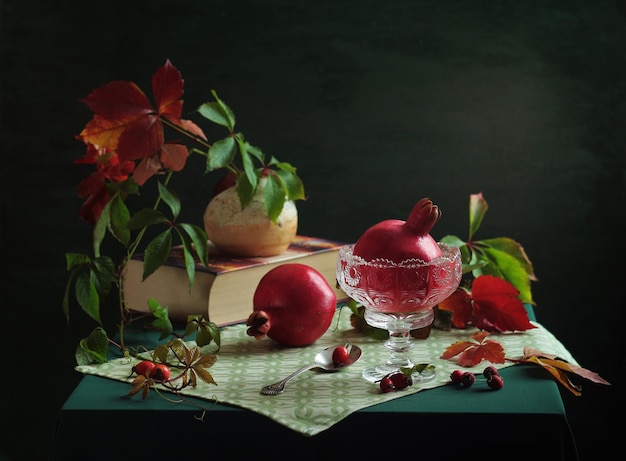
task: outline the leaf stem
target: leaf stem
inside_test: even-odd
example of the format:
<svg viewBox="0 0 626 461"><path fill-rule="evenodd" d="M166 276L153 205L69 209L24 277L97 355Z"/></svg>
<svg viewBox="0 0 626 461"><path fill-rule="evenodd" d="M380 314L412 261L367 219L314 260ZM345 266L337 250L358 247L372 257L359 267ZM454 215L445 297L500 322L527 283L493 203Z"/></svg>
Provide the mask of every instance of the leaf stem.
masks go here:
<svg viewBox="0 0 626 461"><path fill-rule="evenodd" d="M211 144L201 137L183 128L178 125L173 123L165 117L161 116L160 118L163 124L171 128L181 134L189 138L198 143L207 149L207 150L211 148Z"/></svg>
<svg viewBox="0 0 626 461"><path fill-rule="evenodd" d="M118 268L117 281L119 301L120 317L120 323L118 327L120 345L122 352L126 349L124 339L124 335L125 325L131 322L127 320L128 310L126 303L124 290L125 270L127 265L134 255L146 231L148 226L144 226L139 232L133 242L129 245L127 253L125 257L121 262ZM169 170L165 178L164 183L167 187L171 179L173 171ZM162 199L159 193L152 208L156 211Z"/></svg>

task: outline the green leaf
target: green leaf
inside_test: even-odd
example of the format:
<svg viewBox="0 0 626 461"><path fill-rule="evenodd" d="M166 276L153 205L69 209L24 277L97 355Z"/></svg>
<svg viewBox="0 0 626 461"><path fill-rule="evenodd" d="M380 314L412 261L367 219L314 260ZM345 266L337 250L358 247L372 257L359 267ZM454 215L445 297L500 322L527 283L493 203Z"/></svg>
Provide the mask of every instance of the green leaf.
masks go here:
<svg viewBox="0 0 626 461"><path fill-rule="evenodd" d="M99 295L100 299L103 299L109 293L111 288L117 279L115 265L112 259L107 256L101 256L94 259L91 265L91 279L95 286Z"/></svg>
<svg viewBox="0 0 626 461"><path fill-rule="evenodd" d="M138 230L151 225L169 222L169 221L162 212L151 208L144 208L133 215L127 223L127 227L131 230Z"/></svg>
<svg viewBox="0 0 626 461"><path fill-rule="evenodd" d="M234 129L235 123L235 115L227 105L219 98L214 90L211 91L216 101L214 102L209 102L202 104L198 110L201 115L207 119L217 124L228 128L231 133Z"/></svg>
<svg viewBox="0 0 626 461"><path fill-rule="evenodd" d="M260 173L261 172L257 173L252 156L248 150L248 144L244 142L242 136L238 136L237 140L238 142L244 172L246 177L248 181L252 186L255 191L257 186L260 177Z"/></svg>
<svg viewBox="0 0 626 461"><path fill-rule="evenodd" d="M184 223L180 223L179 226L181 228L188 234L195 248L196 253L200 261L204 266L208 266L208 260L209 256L208 249L208 238L206 234L205 230L196 225Z"/></svg>
<svg viewBox="0 0 626 461"><path fill-rule="evenodd" d="M118 192L123 195L139 195L139 186L136 182L132 176L124 181L120 183L116 182L114 183L110 183L109 186L111 188L115 187L115 192Z"/></svg>
<svg viewBox="0 0 626 461"><path fill-rule="evenodd" d="M88 363L83 363L88 358L92 359L88 362L91 363L95 362L99 363L103 363L107 361L109 342L108 337L105 330L99 327L91 331L90 335L80 341L79 346L80 354L78 351L75 355L77 361L79 365Z"/></svg>
<svg viewBox="0 0 626 461"><path fill-rule="evenodd" d="M273 175L269 175L263 191L265 208L267 215L275 225L283 209L286 198L286 193L279 179Z"/></svg>
<svg viewBox="0 0 626 461"><path fill-rule="evenodd" d="M144 280L162 265L164 264L168 257L171 249L172 238L171 233L171 228L168 229L155 237L147 246L144 255L143 280Z"/></svg>
<svg viewBox="0 0 626 461"><path fill-rule="evenodd" d="M451 247L455 247L459 248L467 244L466 243L466 242L454 235L447 235L440 239L440 242L445 244Z"/></svg>
<svg viewBox="0 0 626 461"><path fill-rule="evenodd" d="M216 324L212 322L202 322L199 326L196 338L196 343L199 347L210 344L212 340L214 341L219 349L221 342L220 331Z"/></svg>
<svg viewBox="0 0 626 461"><path fill-rule="evenodd" d="M473 237L479 228L482 222L484 216L488 209L488 204L484 199L482 193L476 194L470 194L469 217L469 234L468 241L471 241Z"/></svg>
<svg viewBox="0 0 626 461"><path fill-rule="evenodd" d="M88 255L77 253L66 253L66 266L68 271L69 271L79 266L88 264L92 261Z"/></svg>
<svg viewBox="0 0 626 461"><path fill-rule="evenodd" d="M537 279L534 273L533 265L521 244L510 238L506 237L498 237L500 238L485 239L475 242L477 245L484 246L495 249L508 254L516 259L524 269L531 281L536 281Z"/></svg>
<svg viewBox="0 0 626 461"><path fill-rule="evenodd" d="M246 207L252 200L255 194L256 190L256 181L254 185L249 182L247 175L240 175L237 179L237 191L240 201L242 209Z"/></svg>
<svg viewBox="0 0 626 461"><path fill-rule="evenodd" d="M151 323L152 326L162 332L161 333L159 339L160 341L168 337L172 334L173 328L172 324L168 317L168 309L162 306L154 299L150 298L148 301L148 305L150 310L152 314L155 318Z"/></svg>
<svg viewBox="0 0 626 461"><path fill-rule="evenodd" d="M215 90L212 89L211 92L219 106L220 106L221 110L225 115L228 122L228 126L231 133L234 129L235 123L235 115L233 111L228 107L224 101L219 98Z"/></svg>
<svg viewBox="0 0 626 461"><path fill-rule="evenodd" d="M193 256L193 250L189 236L179 231L179 235L181 239L183 248L183 255L187 276L189 284L189 289L190 293L195 281L195 260Z"/></svg>
<svg viewBox="0 0 626 461"><path fill-rule="evenodd" d="M130 232L127 226L127 224L130 218L130 213L126 205L118 193L110 202L110 213L109 230L116 239L126 247L130 241Z"/></svg>
<svg viewBox="0 0 626 461"><path fill-rule="evenodd" d="M245 144L245 148L246 152L256 159L262 164L264 164L265 159L265 155L260 148L252 145L246 142Z"/></svg>
<svg viewBox="0 0 626 461"><path fill-rule="evenodd" d="M76 363L80 366L89 365L96 362L92 354L89 353L84 350L79 342L75 350L75 359Z"/></svg>
<svg viewBox="0 0 626 461"><path fill-rule="evenodd" d="M93 250L95 256L100 256L100 248L106 234L106 231L109 226L110 216L110 209L111 201L109 201L104 207L94 227L93 232Z"/></svg>
<svg viewBox="0 0 626 461"><path fill-rule="evenodd" d="M530 277L524 266L520 262L517 258L507 253L494 248L485 246L482 250L489 258L493 265L489 264L479 269L475 270L474 275L492 275L503 278L509 282L520 292L519 299L524 303L529 303L534 304L532 299Z"/></svg>
<svg viewBox="0 0 626 461"><path fill-rule="evenodd" d="M272 156L269 163L270 166L274 166L279 170L281 170L287 172L294 173L296 172L296 168L294 166L287 162L282 162Z"/></svg>
<svg viewBox="0 0 626 461"><path fill-rule="evenodd" d="M181 204L180 199L176 193L172 189L165 185L157 181L159 194L161 198L169 207L172 213L174 222L178 218L181 208Z"/></svg>
<svg viewBox="0 0 626 461"><path fill-rule="evenodd" d="M236 147L236 140L231 136L217 141L212 144L208 152L207 163L207 171L213 171L220 168L226 167L234 161L237 152Z"/></svg>
<svg viewBox="0 0 626 461"><path fill-rule="evenodd" d="M96 287L88 273L86 271L82 271L77 276L75 286L75 293L76 299L83 311L93 319L99 323L101 323L99 314L100 308L99 304L100 300Z"/></svg>
<svg viewBox="0 0 626 461"><path fill-rule="evenodd" d="M226 127L230 129L230 121L228 120L228 116L224 112L221 106L216 102L207 102L198 107L198 112L205 118L219 125Z"/></svg>
<svg viewBox="0 0 626 461"><path fill-rule="evenodd" d="M202 319L202 315L196 314L192 314L194 315L188 315L184 335L184 337L188 337L194 333L198 328L198 326L200 323Z"/></svg>
<svg viewBox="0 0 626 461"><path fill-rule="evenodd" d="M286 190L287 200L299 200L305 198L304 187L302 181L294 171L286 170L282 170L280 169L275 172L281 180L283 184L284 189Z"/></svg>

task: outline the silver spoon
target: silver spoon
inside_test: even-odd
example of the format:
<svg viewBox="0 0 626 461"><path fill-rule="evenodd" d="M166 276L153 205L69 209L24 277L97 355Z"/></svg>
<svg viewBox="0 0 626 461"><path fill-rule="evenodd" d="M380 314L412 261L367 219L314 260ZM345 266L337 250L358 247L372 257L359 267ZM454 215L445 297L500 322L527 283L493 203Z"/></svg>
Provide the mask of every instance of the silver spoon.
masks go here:
<svg viewBox="0 0 626 461"><path fill-rule="evenodd" d="M315 363L303 367L297 370L278 382L265 386L261 389L261 393L265 395L276 395L281 393L285 390L285 386L287 382L308 370L318 367L328 371L337 371L350 365L357 361L361 354L361 350L358 346L347 343L344 347L348 347L349 355L347 360L340 364L335 364L332 359L333 353L336 348L342 346L331 346L324 349L315 356Z"/></svg>

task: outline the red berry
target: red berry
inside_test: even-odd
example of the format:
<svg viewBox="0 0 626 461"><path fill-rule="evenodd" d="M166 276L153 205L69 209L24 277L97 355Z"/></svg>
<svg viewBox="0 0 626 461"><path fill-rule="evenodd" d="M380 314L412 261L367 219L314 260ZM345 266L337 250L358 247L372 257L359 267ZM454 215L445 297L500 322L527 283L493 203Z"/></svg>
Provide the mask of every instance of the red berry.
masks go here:
<svg viewBox="0 0 626 461"><path fill-rule="evenodd" d="M132 371L139 375L143 376L147 376L155 366L154 362L147 360L145 360L140 362L132 367Z"/></svg>
<svg viewBox="0 0 626 461"><path fill-rule="evenodd" d="M470 387L475 381L475 375L472 373L468 372L464 372L462 375L462 380L461 382L462 386L466 387Z"/></svg>
<svg viewBox="0 0 626 461"><path fill-rule="evenodd" d="M396 390L402 390L408 387L408 386L412 386L413 382L411 377L402 372L397 372L389 375L388 377L392 382Z"/></svg>
<svg viewBox="0 0 626 461"><path fill-rule="evenodd" d="M498 390L502 388L504 386L504 382L501 376L499 375L492 375L489 379L488 377L487 383L490 388L494 390Z"/></svg>
<svg viewBox="0 0 626 461"><path fill-rule="evenodd" d="M170 371L169 367L164 364L156 364L149 374L150 378L158 382L164 382L168 380L170 376L171 371Z"/></svg>
<svg viewBox="0 0 626 461"><path fill-rule="evenodd" d="M392 391L395 389L393 381L387 376L383 378L382 378L379 385L382 392L387 393Z"/></svg>
<svg viewBox="0 0 626 461"><path fill-rule="evenodd" d="M350 359L348 348L344 346L339 346L334 349L332 356L333 366L336 368L342 367L348 364Z"/></svg>
<svg viewBox="0 0 626 461"><path fill-rule="evenodd" d="M453 384L460 384L462 381L463 371L456 369L458 370L454 370L450 375L450 378Z"/></svg>
<svg viewBox="0 0 626 461"><path fill-rule="evenodd" d="M495 376L499 374L497 368L496 368L493 366L489 366L485 368L483 372L483 376L488 379L493 376Z"/></svg>

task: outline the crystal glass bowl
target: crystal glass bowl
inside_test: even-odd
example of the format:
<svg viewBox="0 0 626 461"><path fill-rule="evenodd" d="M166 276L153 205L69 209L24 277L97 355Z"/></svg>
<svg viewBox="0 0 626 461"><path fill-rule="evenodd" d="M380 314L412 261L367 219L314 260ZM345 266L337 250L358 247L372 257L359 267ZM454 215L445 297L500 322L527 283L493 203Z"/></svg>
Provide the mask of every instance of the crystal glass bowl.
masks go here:
<svg viewBox="0 0 626 461"><path fill-rule="evenodd" d="M374 370L366 369L363 373L364 377L373 382L402 367L409 368L414 366L407 353L413 345L410 339L410 330L421 328L430 325L434 318L433 307L451 295L458 288L462 275L461 255L458 248L439 243L443 256L427 262L416 259L408 259L398 263L383 259L367 261L353 253L353 245L342 248L338 254L336 275L339 286L350 297L364 306L366 322L371 326L388 330L391 334L385 345L390 351L390 358ZM414 382L427 379L426 375L414 376Z"/></svg>

